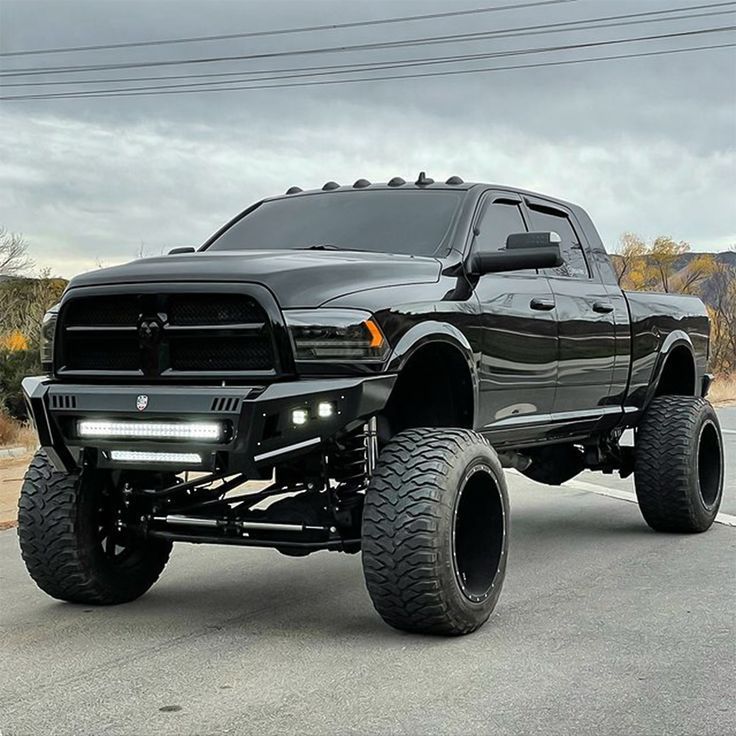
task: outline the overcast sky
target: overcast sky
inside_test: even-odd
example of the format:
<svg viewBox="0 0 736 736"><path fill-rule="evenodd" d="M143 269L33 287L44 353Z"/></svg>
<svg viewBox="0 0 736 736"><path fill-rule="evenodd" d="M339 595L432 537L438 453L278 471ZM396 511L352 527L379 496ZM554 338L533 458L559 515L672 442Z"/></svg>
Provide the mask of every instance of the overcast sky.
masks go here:
<svg viewBox="0 0 736 736"><path fill-rule="evenodd" d="M116 98L0 102L0 224L25 235L36 263L67 277L101 263L109 265L182 245L198 245L230 217L258 198L298 185L312 189L331 179L347 184L361 177L382 182L395 175L414 177L421 168L437 179L457 174L468 180L501 183L537 190L577 202L587 208L610 249L626 229L648 237L665 234L691 242L695 250L724 249L736 241L736 55L733 48L645 58L512 71L342 85ZM70 1L0 0L0 42L6 51L243 32L515 4L524 0L389 1L233 1L123 0ZM437 20L196 44L2 58L2 72L22 67L132 62L272 52L511 28L704 4L710 0L575 0L554 4ZM119 76L185 74L416 59L608 40L734 25L736 14L610 28L419 47L119 71ZM465 69L736 42L734 31L419 69ZM11 87L0 82L2 95L57 91L63 87ZM5 82L72 78L55 76L5 78ZM87 79L111 77L112 72L87 72Z"/></svg>

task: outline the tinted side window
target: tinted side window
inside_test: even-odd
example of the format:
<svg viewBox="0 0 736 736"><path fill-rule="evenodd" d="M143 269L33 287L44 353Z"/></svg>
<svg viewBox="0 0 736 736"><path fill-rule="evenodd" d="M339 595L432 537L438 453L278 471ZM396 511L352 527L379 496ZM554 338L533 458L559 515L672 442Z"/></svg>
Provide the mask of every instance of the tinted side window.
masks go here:
<svg viewBox="0 0 736 736"><path fill-rule="evenodd" d="M530 208L529 212L532 231L554 231L561 237L561 250L564 262L562 266L550 269L545 269L544 273L551 275L564 276L585 279L589 278L590 274L582 247L569 219L566 215L549 212Z"/></svg>
<svg viewBox="0 0 736 736"><path fill-rule="evenodd" d="M519 206L509 203L494 202L487 207L478 225L480 232L476 239L476 247L479 252L493 252L505 248L507 235L514 233L525 232L526 228Z"/></svg>

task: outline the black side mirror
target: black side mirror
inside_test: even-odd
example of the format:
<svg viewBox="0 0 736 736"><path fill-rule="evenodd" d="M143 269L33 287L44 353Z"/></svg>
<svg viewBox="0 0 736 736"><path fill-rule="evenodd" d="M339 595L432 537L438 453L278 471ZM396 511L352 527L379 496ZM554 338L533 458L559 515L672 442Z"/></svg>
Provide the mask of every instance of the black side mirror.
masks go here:
<svg viewBox="0 0 736 736"><path fill-rule="evenodd" d="M196 248L188 246L186 247L178 247L171 249L168 253L168 255L181 254L188 253L192 253L196 252Z"/></svg>
<svg viewBox="0 0 736 736"><path fill-rule="evenodd" d="M473 274L480 275L517 270L551 268L562 265L563 261L558 243L550 245L531 247L524 247L516 246L498 251L486 253L476 253L471 260L470 269ZM529 235L529 232L522 235Z"/></svg>
<svg viewBox="0 0 736 736"><path fill-rule="evenodd" d="M548 231L538 231L534 232L527 232L515 233L508 235L506 242L506 248L509 250L549 247L554 245L559 246L561 242L561 238L556 232Z"/></svg>

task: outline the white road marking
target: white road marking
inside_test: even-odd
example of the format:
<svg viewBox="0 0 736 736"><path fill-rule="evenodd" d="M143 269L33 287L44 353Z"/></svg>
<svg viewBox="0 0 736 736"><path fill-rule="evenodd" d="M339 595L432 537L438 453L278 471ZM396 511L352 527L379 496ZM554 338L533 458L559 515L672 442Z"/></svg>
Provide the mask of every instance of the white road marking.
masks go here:
<svg viewBox="0 0 736 736"><path fill-rule="evenodd" d="M723 429L722 427L721 431L725 434L732 434L736 435L736 430L728 429Z"/></svg>
<svg viewBox="0 0 736 736"><path fill-rule="evenodd" d="M636 496L632 493L611 488L598 484L580 480L572 480L561 486L555 487L564 490L578 490L595 493L604 496L636 504L638 503ZM731 527L736 527L736 516L724 513L718 513L714 522ZM514 474L524 476L516 470L506 470Z"/></svg>

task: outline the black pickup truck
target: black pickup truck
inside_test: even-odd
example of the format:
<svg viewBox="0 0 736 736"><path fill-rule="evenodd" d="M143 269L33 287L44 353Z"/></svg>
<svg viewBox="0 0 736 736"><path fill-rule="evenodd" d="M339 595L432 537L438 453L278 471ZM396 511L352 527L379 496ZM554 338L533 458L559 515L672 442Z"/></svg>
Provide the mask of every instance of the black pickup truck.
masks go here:
<svg viewBox="0 0 736 736"><path fill-rule="evenodd" d="M117 604L141 596L163 571L174 541L270 547L295 557L319 550L361 551L367 589L380 616L397 629L441 634L471 633L487 620L500 594L507 562L509 509L503 467L511 467L540 483L562 484L584 469L633 474L645 522L658 532L703 532L713 523L722 496L723 452L718 418L707 400L709 319L697 298L653 293L623 293L596 229L581 207L511 187L465 183L457 176L438 184L422 173L413 184L396 177L385 184L329 182L316 192L296 189L252 205L201 246L77 276L44 321L42 355L46 375L24 380L24 390L42 446L26 474L19 506L19 541L30 576L55 598L87 604ZM626 428L635 428L634 447L619 442Z"/></svg>

